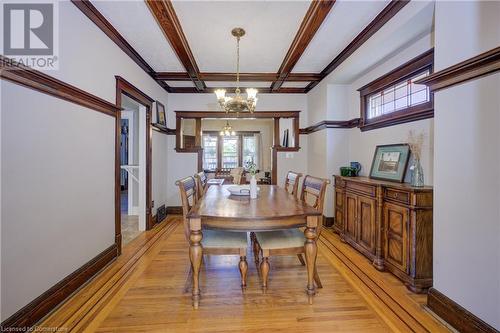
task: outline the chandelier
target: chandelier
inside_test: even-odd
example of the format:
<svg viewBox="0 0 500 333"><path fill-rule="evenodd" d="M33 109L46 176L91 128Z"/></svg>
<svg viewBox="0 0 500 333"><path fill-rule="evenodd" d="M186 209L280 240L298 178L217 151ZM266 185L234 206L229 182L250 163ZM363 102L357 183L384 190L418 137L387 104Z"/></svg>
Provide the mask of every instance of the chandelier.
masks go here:
<svg viewBox="0 0 500 333"><path fill-rule="evenodd" d="M256 104L258 100L256 96L258 92L257 89L251 88L246 89L246 93L247 95L246 99L241 95L241 91L239 87L239 46L240 38L245 35L245 30L241 28L234 28L231 33L237 40L237 60L236 83L235 96L231 97L225 96L225 89L219 89L215 90L218 102L222 110L223 110L227 113L232 112L240 113L238 112L248 111L252 114L255 110Z"/></svg>
<svg viewBox="0 0 500 333"><path fill-rule="evenodd" d="M236 134L231 125L226 120L226 124L220 132L220 136L235 136Z"/></svg>

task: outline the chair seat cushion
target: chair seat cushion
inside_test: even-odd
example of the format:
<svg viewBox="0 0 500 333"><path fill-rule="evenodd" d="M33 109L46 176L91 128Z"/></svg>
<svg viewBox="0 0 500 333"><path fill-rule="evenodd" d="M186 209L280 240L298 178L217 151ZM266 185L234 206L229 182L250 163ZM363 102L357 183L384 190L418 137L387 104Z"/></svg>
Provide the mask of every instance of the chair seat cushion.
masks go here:
<svg viewBox="0 0 500 333"><path fill-rule="evenodd" d="M305 241L305 237L303 232L299 229L289 229L287 230L282 230L263 232L257 232L255 233L257 240L260 245L262 249L279 249L292 248L304 246Z"/></svg>
<svg viewBox="0 0 500 333"><path fill-rule="evenodd" d="M215 230L207 230L203 229L202 232L203 236L202 241L202 246L206 248L247 248L247 232L234 232Z"/></svg>

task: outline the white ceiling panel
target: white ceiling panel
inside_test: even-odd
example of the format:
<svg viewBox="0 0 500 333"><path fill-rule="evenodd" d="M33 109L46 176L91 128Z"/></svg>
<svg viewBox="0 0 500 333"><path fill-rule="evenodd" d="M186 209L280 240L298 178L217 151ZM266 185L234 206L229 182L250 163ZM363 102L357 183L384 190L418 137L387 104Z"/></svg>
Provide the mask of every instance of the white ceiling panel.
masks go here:
<svg viewBox="0 0 500 333"><path fill-rule="evenodd" d="M236 40L231 34L231 30L235 27L241 27L246 30L246 34L241 40L240 47L241 63L241 72L277 72L310 5L310 1L173 1L175 10L199 68L204 72L235 72L236 66Z"/></svg>
<svg viewBox="0 0 500 333"><path fill-rule="evenodd" d="M194 83L191 81L164 81L165 83L171 87L195 87Z"/></svg>
<svg viewBox="0 0 500 333"><path fill-rule="evenodd" d="M389 2L389 0L369 1L359 1L337 0L327 17L318 30L298 62L291 72L307 72L320 73L376 16L377 16Z"/></svg>
<svg viewBox="0 0 500 333"><path fill-rule="evenodd" d="M418 41L424 40L428 45L429 50L433 45L431 34L433 29L434 7L434 1L412 1L407 5L347 59L333 72L326 79L336 83L350 83L379 64L385 61L403 50L411 47Z"/></svg>
<svg viewBox="0 0 500 333"><path fill-rule="evenodd" d="M240 82L240 87L243 88L261 88L263 87L268 88L273 83L271 82L251 82L243 81L245 82ZM236 82L234 81L205 81L206 85L209 87L236 87Z"/></svg>
<svg viewBox="0 0 500 333"><path fill-rule="evenodd" d="M287 88L304 88L311 82L307 82L308 81L304 82L284 82L282 85L282 87Z"/></svg>
<svg viewBox="0 0 500 333"><path fill-rule="evenodd" d="M92 3L101 13L118 31L127 41L144 59L155 71L185 71L164 35L146 5L144 1L92 1Z"/></svg>

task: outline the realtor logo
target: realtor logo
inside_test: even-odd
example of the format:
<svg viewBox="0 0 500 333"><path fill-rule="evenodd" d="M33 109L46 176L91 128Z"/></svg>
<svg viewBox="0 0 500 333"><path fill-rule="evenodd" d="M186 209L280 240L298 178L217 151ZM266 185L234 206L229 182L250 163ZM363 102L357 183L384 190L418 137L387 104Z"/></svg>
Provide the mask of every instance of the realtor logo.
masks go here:
<svg viewBox="0 0 500 333"><path fill-rule="evenodd" d="M33 68L42 69L57 69L55 65L57 61L56 50L57 52L56 25L56 19L55 10L58 3L3 3L3 54L13 60Z"/></svg>

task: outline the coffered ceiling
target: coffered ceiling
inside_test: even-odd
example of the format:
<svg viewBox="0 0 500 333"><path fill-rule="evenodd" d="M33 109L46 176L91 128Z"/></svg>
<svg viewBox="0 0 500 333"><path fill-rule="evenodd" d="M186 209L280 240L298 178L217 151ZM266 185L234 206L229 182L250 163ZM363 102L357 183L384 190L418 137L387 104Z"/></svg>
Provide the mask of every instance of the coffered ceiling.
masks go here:
<svg viewBox="0 0 500 333"><path fill-rule="evenodd" d="M233 27L243 27L247 34L241 39L240 50L241 57L240 64L242 87L256 87L263 93L305 93L343 62L404 8L409 1L382 0L372 1L327 0L323 1L297 0L289 1L201 1L167 0L103 1L73 0L74 4L97 25L152 77L169 92L210 92L219 87L235 88L236 41L230 32Z"/></svg>

